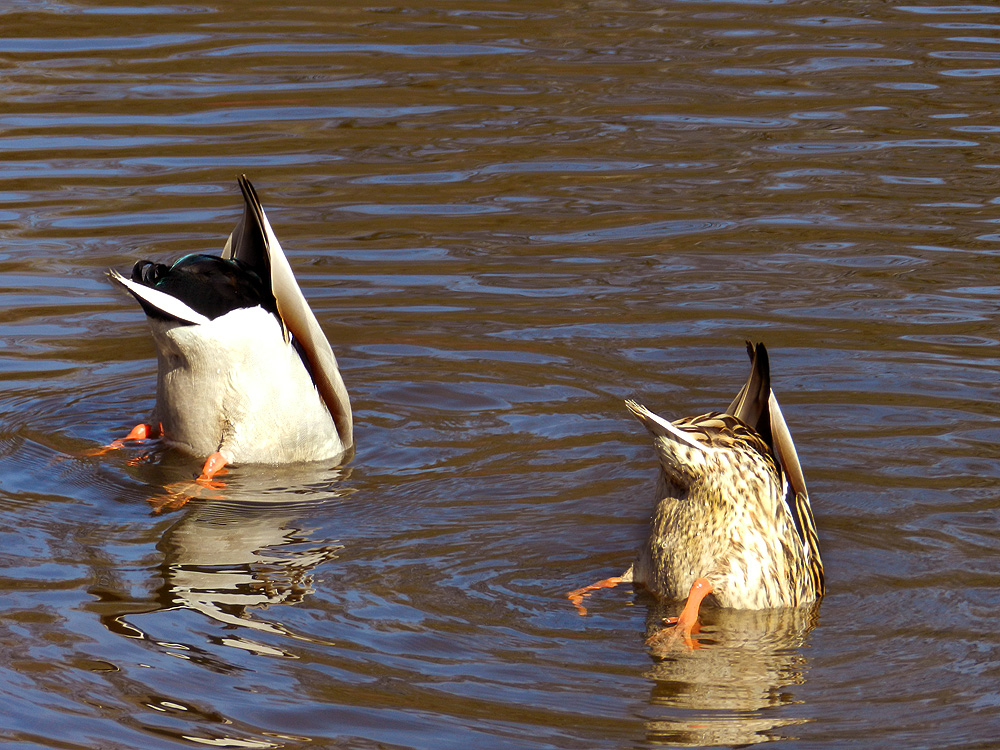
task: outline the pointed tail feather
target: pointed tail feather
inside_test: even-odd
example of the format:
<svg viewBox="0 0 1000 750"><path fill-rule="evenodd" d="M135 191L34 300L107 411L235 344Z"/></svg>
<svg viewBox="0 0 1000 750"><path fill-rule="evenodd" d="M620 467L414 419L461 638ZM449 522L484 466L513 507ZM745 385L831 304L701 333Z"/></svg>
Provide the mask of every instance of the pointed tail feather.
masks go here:
<svg viewBox="0 0 1000 750"><path fill-rule="evenodd" d="M239 260L249 264L253 268L265 279L270 276L270 261L266 243L266 237L261 218L263 211L255 190L245 175L240 175L237 180L244 198L244 212L227 241L222 253L222 258Z"/></svg>
<svg viewBox="0 0 1000 750"><path fill-rule="evenodd" d="M755 429L769 445L771 441L771 430L768 404L771 393L768 353L763 343L754 344L747 340L747 351L752 363L747 382L727 409L726 413L735 416L749 426Z"/></svg>
<svg viewBox="0 0 1000 750"><path fill-rule="evenodd" d="M204 324L210 322L209 318L194 310L182 301L170 295L148 286L138 283L126 278L114 269L109 269L108 276L111 280L123 287L137 299L144 308L151 307L170 317L185 323L196 324Z"/></svg>
<svg viewBox="0 0 1000 750"><path fill-rule="evenodd" d="M308 361L318 390L333 418L345 450L353 445L353 428L352 411L348 393L339 371L336 358L326 337L301 291L279 242L274 233L252 185L244 174L238 179L245 199L245 212L224 251L232 254L257 252L260 243L246 236L249 227L251 231L259 231L268 261L271 286L277 305L278 313L284 325L299 342Z"/></svg>
<svg viewBox="0 0 1000 750"><path fill-rule="evenodd" d="M805 480L792 438L776 398L771 392L769 402L769 416L771 425L773 450L789 479L789 483L796 494L802 493L808 495Z"/></svg>
<svg viewBox="0 0 1000 750"><path fill-rule="evenodd" d="M676 441L696 450L706 451L709 449L692 435L682 430L669 421L657 415L644 406L639 404L633 400L625 400L626 406L644 425L654 437L661 437Z"/></svg>
<svg viewBox="0 0 1000 750"><path fill-rule="evenodd" d="M667 477L675 484L682 487L688 486L703 472L707 455L712 449L706 446L692 435L634 401L626 400L626 406L646 427L654 438L654 445L662 468Z"/></svg>

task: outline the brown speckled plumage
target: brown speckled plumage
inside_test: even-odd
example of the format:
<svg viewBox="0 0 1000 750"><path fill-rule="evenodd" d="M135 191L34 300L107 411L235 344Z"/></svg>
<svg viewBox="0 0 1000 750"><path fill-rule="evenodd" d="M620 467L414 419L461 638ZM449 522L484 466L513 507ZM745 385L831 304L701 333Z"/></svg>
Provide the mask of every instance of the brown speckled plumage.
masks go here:
<svg viewBox="0 0 1000 750"><path fill-rule="evenodd" d="M655 594L668 599L685 599L697 577L709 580L715 600L724 608L759 609L807 604L824 595L824 574L809 498L792 440L770 386L768 356L763 344L747 345L753 366L747 383L725 413L713 413L669 422L630 400L626 405L651 432L661 467L649 535L630 571L633 582L644 585Z"/></svg>

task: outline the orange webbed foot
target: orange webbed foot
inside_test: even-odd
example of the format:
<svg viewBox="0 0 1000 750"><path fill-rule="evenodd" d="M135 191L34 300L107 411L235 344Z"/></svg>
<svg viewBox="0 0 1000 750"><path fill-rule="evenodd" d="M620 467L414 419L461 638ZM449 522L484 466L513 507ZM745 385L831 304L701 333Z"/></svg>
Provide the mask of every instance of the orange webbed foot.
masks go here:
<svg viewBox="0 0 1000 750"><path fill-rule="evenodd" d="M668 618L664 620L665 624L673 626L661 630L649 637L646 641L646 645L661 651L670 650L680 639L690 650L701 648L691 636L699 632L698 614L702 600L714 590L712 586L706 578L697 578L692 585L685 605L680 615L675 618Z"/></svg>
<svg viewBox="0 0 1000 750"><path fill-rule="evenodd" d="M192 481L184 481L171 483L164 488L164 494L155 496L149 499L155 513L176 510L184 506L191 499L220 500L225 498L220 492L226 486L220 481L214 480L215 476L226 472L227 461L220 452L216 452L209 456L203 467L201 475Z"/></svg>
<svg viewBox="0 0 1000 750"><path fill-rule="evenodd" d="M208 457L203 467L201 475L198 477L198 481L204 480L208 483L214 478L216 474L225 473L225 468L228 462L224 456L219 452L215 452Z"/></svg>
<svg viewBox="0 0 1000 750"><path fill-rule="evenodd" d="M616 586L620 583L630 580L622 576L618 576L605 579L567 593L566 596L576 608L580 616L586 616L588 610L583 605L583 599L588 596L594 591L606 588L611 588Z"/></svg>
<svg viewBox="0 0 1000 750"><path fill-rule="evenodd" d="M155 425L144 423L139 423L123 438L114 439L109 445L83 451L83 456L99 456L124 447L128 442L133 441L152 439L159 437L162 433L162 429L160 425Z"/></svg>
<svg viewBox="0 0 1000 750"><path fill-rule="evenodd" d="M216 482L203 482L199 480L191 480L171 483L165 486L163 493L149 498L148 500L155 514L179 509L192 499L215 500L221 500L225 498L219 491L223 484Z"/></svg>

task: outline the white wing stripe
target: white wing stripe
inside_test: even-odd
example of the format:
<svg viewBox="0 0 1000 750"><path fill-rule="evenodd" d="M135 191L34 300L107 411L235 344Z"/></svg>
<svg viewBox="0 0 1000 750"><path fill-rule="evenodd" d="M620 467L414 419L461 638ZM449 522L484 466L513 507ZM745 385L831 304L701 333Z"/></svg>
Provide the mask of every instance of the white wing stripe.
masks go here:
<svg viewBox="0 0 1000 750"><path fill-rule="evenodd" d="M147 286L131 281L113 269L109 273L109 277L126 288L131 294L170 316L192 324L204 324L209 323L210 319L192 309L188 305L176 298Z"/></svg>

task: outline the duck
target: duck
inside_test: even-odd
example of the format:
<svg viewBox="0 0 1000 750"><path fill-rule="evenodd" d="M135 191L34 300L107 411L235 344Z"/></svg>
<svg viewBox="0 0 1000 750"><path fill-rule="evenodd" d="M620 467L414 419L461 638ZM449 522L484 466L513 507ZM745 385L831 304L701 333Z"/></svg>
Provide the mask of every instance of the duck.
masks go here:
<svg viewBox="0 0 1000 750"><path fill-rule="evenodd" d="M665 600L686 601L680 615L667 621L672 627L654 634L649 640L682 638L691 647L702 601L711 594L719 607L752 610L802 606L818 601L825 593L825 577L815 522L803 473L792 438L770 383L769 355L763 343L746 342L752 372L727 410L669 421L633 400L625 401L626 407L650 432L659 463L659 474L648 535L631 566L622 575L570 592L569 597L585 614L581 599L597 589L628 581Z"/></svg>
<svg viewBox="0 0 1000 750"><path fill-rule="evenodd" d="M219 254L188 254L169 265L145 259L137 261L128 277L111 268L107 276L136 300L146 315L157 354L156 402L150 421L139 424L125 437L107 447L118 448L129 440L157 439L192 456L206 457L199 480L211 480L231 464L284 464L325 460L343 456L354 444L351 402L332 349L302 292L250 180L244 174L237 177L245 211Z"/></svg>

